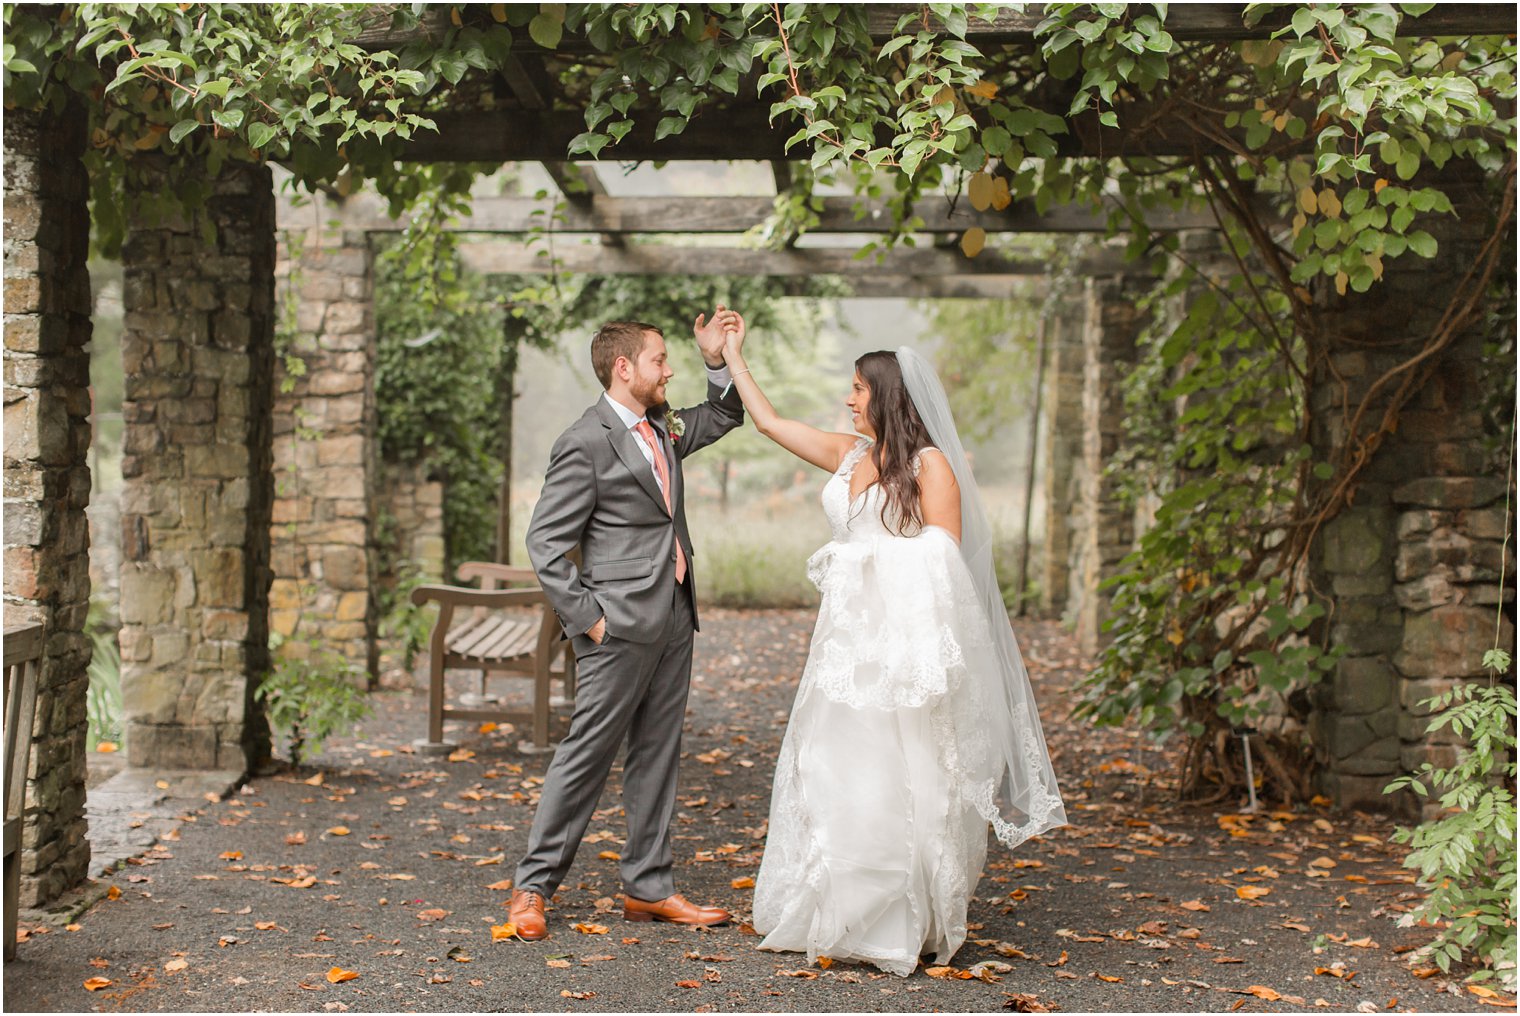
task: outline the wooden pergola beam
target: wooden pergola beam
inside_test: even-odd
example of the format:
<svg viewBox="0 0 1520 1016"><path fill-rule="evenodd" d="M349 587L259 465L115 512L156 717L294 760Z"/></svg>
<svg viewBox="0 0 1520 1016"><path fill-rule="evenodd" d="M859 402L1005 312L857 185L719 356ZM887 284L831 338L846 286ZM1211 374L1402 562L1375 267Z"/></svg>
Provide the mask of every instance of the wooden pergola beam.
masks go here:
<svg viewBox="0 0 1520 1016"><path fill-rule="evenodd" d="M1170 4L1164 24L1172 37L1186 41L1230 41L1268 38L1286 22L1284 12L1270 12L1249 29L1244 24L1245 4L1208 4ZM1399 27L1402 36L1440 37L1474 35L1513 35L1516 31L1515 7L1507 4L1441 3L1417 19L1404 19ZM1035 41L1035 31L1045 17L1045 4L1026 4L1022 10L1002 9L990 23L973 17L967 25L967 39L976 45L1002 43L1030 45ZM436 38L450 30L451 7L447 5L434 5L427 10L416 28L397 31L382 23L362 33L356 41L360 46L373 50L395 48L422 38ZM921 11L920 5L882 4L871 6L868 15L871 35L880 42L890 38L900 16ZM462 5L456 8L468 22L483 28L491 26L491 17L484 5ZM566 54L585 54L595 51L583 37L567 35L555 52ZM514 51L541 54L545 52L523 30L514 30L512 44ZM930 15L929 27L936 30L940 23Z"/></svg>
<svg viewBox="0 0 1520 1016"><path fill-rule="evenodd" d="M586 129L579 111L494 110L443 112L432 115L438 132L422 131L394 148L397 159L412 162L541 162L557 160L595 161L589 154L569 155L570 141ZM619 143L602 151L605 159L623 161L784 161L809 155L806 144L787 152L784 144L796 129L783 119L772 125L767 104L745 102L728 108L699 111L682 133L656 140L656 118L644 115ZM1096 109L1067 118L1069 133L1054 137L1059 156L1106 158L1190 156L1202 151L1224 150L1219 143L1181 127L1161 122L1142 132L1101 127ZM1136 109L1135 122L1149 122L1147 110ZM884 133L878 142L889 145L892 138ZM1127 119L1126 110L1120 109L1121 123Z"/></svg>
<svg viewBox="0 0 1520 1016"><path fill-rule="evenodd" d="M743 275L775 277L833 275L853 280L893 276L926 277L1029 276L1045 275L1051 267L1046 260L1033 258L1007 259L990 249L971 259L958 252L931 248L899 248L887 251L881 259L857 257L855 248L795 248L778 252L746 248L634 245L615 250L587 244L559 244L553 249L552 256L541 256L542 247L507 241L483 241L459 244L460 257L468 268L486 275L543 274L558 271L580 274L682 276ZM1082 263L1082 274L1106 275L1122 273L1127 267L1121 252L1104 250Z"/></svg>
<svg viewBox="0 0 1520 1016"><path fill-rule="evenodd" d="M633 234L742 234L771 213L773 198L766 196L724 197L614 197L601 193L568 200L552 228L555 233L588 233L617 237ZM1107 218L1082 206L1062 206L1040 213L1029 202L1016 202L1003 211L976 212L964 198L953 208L946 198L936 197L920 202L914 212L924 221L917 233L955 235L976 225L991 233L1106 233ZM473 200L471 214L450 224L453 231L467 233L522 234L549 227L546 202L531 198L481 196ZM892 217L883 201L864 201L865 216L856 218L856 198L824 197L819 222L809 234L883 234L891 229ZM370 232L390 232L405 229L406 219L392 219L384 202L366 195L327 205L326 215L338 214L346 228ZM1209 214L1159 211L1147 215L1147 226L1156 232L1217 228ZM282 198L278 218L298 228L311 220L311 214Z"/></svg>
<svg viewBox="0 0 1520 1016"><path fill-rule="evenodd" d="M1168 34L1181 41L1221 42L1265 39L1288 23L1292 11L1268 11L1252 28L1244 25L1245 4L1200 3L1169 5L1164 24ZM1419 18L1401 21L1400 36L1459 36L1479 34L1514 35L1516 28L1515 10L1511 5L1471 3L1440 3ZM1045 4L1027 4L1020 10L1004 6L990 23L973 17L967 24L967 40L977 43L1034 44L1036 28L1045 20ZM873 39L889 39L900 16L923 10L915 5L885 4L871 6L867 19ZM941 30L940 20L929 14L927 27L932 31Z"/></svg>

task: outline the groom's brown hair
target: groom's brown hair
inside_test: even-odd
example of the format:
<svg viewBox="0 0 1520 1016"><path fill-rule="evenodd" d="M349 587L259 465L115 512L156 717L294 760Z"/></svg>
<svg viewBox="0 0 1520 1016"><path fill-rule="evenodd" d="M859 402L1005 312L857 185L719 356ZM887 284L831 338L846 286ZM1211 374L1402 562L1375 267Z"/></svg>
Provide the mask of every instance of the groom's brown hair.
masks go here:
<svg viewBox="0 0 1520 1016"><path fill-rule="evenodd" d="M652 331L663 338L663 331L655 325L634 321L614 321L602 325L594 335L591 344L591 357L593 369L604 390L610 390L614 365L618 357L625 357L633 364L643 349L645 331Z"/></svg>

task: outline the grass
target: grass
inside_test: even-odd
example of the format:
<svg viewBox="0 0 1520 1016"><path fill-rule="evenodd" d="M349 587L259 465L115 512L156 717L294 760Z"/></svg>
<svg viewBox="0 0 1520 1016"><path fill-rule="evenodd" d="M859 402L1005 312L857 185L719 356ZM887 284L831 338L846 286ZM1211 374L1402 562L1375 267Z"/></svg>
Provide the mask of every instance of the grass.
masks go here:
<svg viewBox="0 0 1520 1016"><path fill-rule="evenodd" d="M829 529L821 511L813 502L768 507L764 505L730 509L726 514L715 506L694 505L689 521L698 561L699 594L703 603L726 607L759 608L809 607L818 605L818 592L807 578L806 563L811 554L829 540Z"/></svg>

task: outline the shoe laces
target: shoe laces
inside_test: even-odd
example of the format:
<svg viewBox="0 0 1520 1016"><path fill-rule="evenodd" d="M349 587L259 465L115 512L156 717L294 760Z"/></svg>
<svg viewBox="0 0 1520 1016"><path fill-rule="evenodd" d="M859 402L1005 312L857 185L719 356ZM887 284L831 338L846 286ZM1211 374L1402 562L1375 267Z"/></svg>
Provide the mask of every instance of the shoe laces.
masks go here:
<svg viewBox="0 0 1520 1016"><path fill-rule="evenodd" d="M543 904L543 897L540 893L533 891L520 891L521 903L530 905L534 903Z"/></svg>

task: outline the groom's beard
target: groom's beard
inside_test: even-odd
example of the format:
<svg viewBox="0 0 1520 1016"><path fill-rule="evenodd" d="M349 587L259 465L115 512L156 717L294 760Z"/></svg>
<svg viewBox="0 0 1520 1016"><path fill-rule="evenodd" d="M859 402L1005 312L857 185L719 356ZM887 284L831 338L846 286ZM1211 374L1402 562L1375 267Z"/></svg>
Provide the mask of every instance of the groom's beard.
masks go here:
<svg viewBox="0 0 1520 1016"><path fill-rule="evenodd" d="M636 379L629 385L629 393L644 406L646 410L652 409L665 401L663 380L646 382Z"/></svg>

